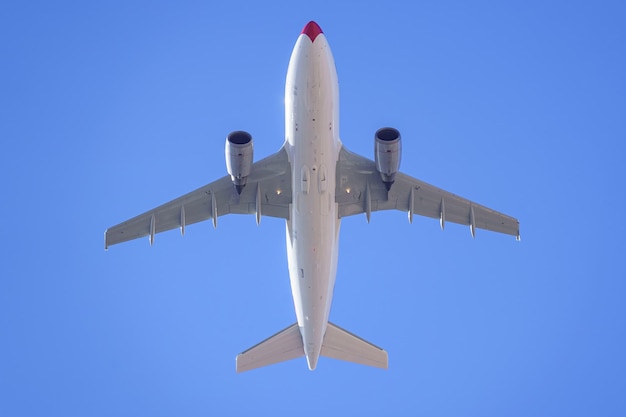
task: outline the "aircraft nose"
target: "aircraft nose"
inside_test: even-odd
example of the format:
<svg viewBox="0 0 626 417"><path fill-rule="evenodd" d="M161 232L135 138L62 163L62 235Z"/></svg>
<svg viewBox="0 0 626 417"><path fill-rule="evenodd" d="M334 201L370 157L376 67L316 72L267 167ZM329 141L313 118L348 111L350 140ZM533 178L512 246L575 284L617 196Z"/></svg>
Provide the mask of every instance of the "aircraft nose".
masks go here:
<svg viewBox="0 0 626 417"><path fill-rule="evenodd" d="M301 34L306 34L311 40L313 42L317 36L323 32L319 25L315 22L313 21L308 22L301 32Z"/></svg>

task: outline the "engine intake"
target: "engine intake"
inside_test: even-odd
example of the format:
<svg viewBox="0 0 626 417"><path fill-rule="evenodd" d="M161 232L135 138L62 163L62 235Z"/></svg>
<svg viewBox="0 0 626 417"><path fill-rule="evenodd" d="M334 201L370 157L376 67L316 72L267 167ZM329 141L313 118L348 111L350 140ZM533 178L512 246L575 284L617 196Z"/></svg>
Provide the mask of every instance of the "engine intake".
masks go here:
<svg viewBox="0 0 626 417"><path fill-rule="evenodd" d="M401 155L401 137L400 133L396 128L387 127L376 130L375 137L375 159L376 167L388 192L395 181L395 175L399 170Z"/></svg>
<svg viewBox="0 0 626 417"><path fill-rule="evenodd" d="M246 184L247 178L250 174L253 161L253 144L252 137L248 132L242 131L235 131L230 133L227 137L225 145L225 155L227 171L230 176L238 194L240 194Z"/></svg>

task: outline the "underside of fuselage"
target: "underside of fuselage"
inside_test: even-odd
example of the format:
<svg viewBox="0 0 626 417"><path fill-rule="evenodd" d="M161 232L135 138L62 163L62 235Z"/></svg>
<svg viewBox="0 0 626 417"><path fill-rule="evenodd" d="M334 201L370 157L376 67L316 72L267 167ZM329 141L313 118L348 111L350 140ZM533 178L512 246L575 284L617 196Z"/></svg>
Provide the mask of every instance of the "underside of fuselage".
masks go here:
<svg viewBox="0 0 626 417"><path fill-rule="evenodd" d="M329 315L336 272L339 228L340 224L334 199L337 155L341 145L338 136L338 86L334 61L325 37L317 25L313 22L306 26L296 43L290 60L285 90L286 122L286 142L292 169L293 201L287 225L287 248L291 286L297 319L309 368L314 370L320 353Z"/></svg>

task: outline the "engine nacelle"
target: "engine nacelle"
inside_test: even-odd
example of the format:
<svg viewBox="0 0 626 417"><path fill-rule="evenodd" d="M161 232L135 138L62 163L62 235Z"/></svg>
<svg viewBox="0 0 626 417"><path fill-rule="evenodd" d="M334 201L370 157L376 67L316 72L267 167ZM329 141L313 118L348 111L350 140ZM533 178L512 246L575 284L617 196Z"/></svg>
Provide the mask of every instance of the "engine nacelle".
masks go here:
<svg viewBox="0 0 626 417"><path fill-rule="evenodd" d="M225 147L225 155L227 171L239 195L246 184L246 179L250 174L253 161L253 144L252 137L248 132L242 131L234 131L227 136Z"/></svg>
<svg viewBox="0 0 626 417"><path fill-rule="evenodd" d="M399 170L401 155L401 136L399 131L394 128L387 127L376 130L375 137L375 159L376 167L387 190L389 191L395 179L395 175Z"/></svg>

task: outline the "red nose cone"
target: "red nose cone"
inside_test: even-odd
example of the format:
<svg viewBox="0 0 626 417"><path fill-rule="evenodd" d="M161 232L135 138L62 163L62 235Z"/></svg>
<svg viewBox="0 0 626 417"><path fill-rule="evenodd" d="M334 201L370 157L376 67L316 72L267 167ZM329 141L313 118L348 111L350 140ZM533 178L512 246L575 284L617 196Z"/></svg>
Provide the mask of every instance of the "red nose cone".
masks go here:
<svg viewBox="0 0 626 417"><path fill-rule="evenodd" d="M310 21L304 28L301 33L307 35L311 40L313 42L319 34L323 33L320 27L316 22L312 21Z"/></svg>

